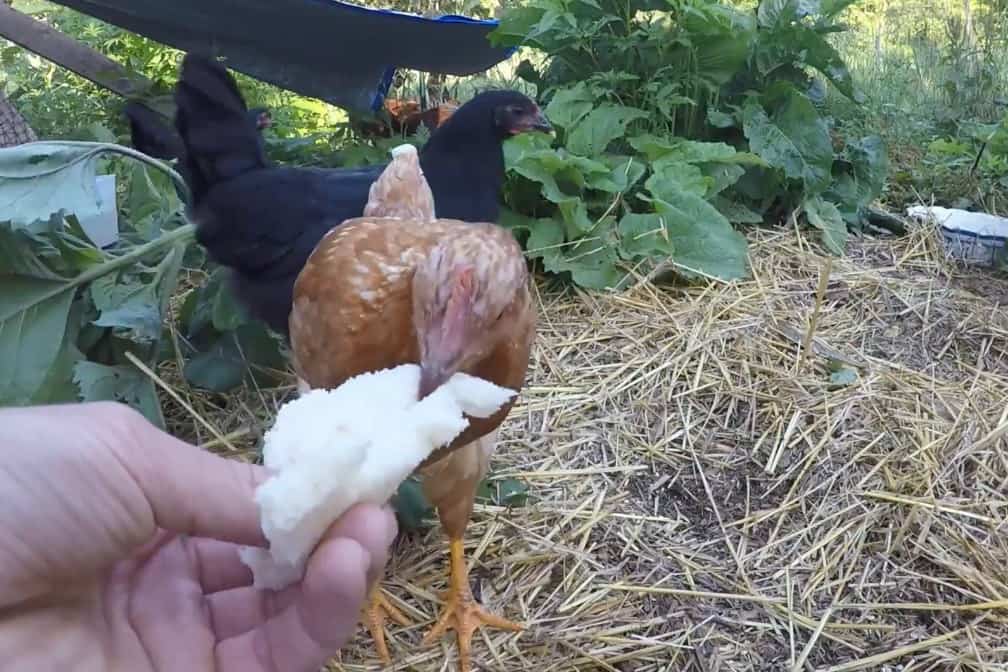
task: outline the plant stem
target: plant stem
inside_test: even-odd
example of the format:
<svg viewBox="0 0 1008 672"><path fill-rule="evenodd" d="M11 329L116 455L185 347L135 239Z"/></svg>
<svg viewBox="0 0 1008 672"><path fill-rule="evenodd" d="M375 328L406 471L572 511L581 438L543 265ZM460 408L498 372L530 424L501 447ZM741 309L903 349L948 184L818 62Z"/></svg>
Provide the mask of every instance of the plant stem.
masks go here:
<svg viewBox="0 0 1008 672"><path fill-rule="evenodd" d="M45 301L65 291L81 286L107 274L129 265L160 249L194 236L195 228L194 224L186 224L164 234L157 239L139 246L120 256L116 257L89 269L73 278L61 283L39 299L37 303Z"/></svg>

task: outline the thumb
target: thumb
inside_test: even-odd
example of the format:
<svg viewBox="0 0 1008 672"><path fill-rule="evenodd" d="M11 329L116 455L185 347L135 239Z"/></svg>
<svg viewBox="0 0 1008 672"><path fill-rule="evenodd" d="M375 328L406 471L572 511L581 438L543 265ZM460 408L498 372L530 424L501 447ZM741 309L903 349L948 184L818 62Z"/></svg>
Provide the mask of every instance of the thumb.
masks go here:
<svg viewBox="0 0 1008 672"><path fill-rule="evenodd" d="M240 544L262 546L266 544L260 525L258 508L254 500L255 488L269 476L264 467L221 457L175 438L153 426L139 413L122 404L101 404L113 415L112 422L118 428L118 440L108 442L108 446L129 473L148 502L156 525L176 533L212 538Z"/></svg>

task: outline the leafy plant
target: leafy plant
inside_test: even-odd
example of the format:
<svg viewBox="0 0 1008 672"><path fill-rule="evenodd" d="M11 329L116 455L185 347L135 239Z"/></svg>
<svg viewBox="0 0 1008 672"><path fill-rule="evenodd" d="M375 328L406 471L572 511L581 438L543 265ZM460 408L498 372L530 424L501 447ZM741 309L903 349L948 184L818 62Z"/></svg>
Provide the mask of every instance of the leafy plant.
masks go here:
<svg viewBox="0 0 1008 672"><path fill-rule="evenodd" d="M745 241L732 226L778 221L793 212L802 216L833 252L842 252L848 228L861 226L867 205L880 194L887 172L887 156L878 136L843 140L819 109L828 85L856 102L861 98L842 59L826 37L844 29L835 19L853 0L763 0L753 15L711 0L629 0L532 0L528 5L508 10L493 38L499 44L528 46L547 54L544 68L522 63L523 77L537 85L558 133L556 147L544 136L520 136L507 142L507 224L527 236L526 245L549 272L568 273L577 284L596 288L621 286L632 271L654 274L667 267L686 277L739 278L747 274Z"/></svg>
<svg viewBox="0 0 1008 672"><path fill-rule="evenodd" d="M77 400L118 399L135 407L160 426L164 423L152 381L129 363L127 352L151 365L156 361L162 336L163 316L175 288L185 249L194 231L172 215L178 206L171 180L182 181L162 164L129 149L112 144L84 142L38 142L0 150L0 329L0 404L12 405ZM143 187L161 183L163 200L151 201L142 195L144 209L128 198L134 217L120 228L122 239L109 250L99 249L88 237L78 219L99 212L95 181L99 163L107 153L141 161L135 168L129 194L143 193ZM176 208L158 209L174 199Z"/></svg>

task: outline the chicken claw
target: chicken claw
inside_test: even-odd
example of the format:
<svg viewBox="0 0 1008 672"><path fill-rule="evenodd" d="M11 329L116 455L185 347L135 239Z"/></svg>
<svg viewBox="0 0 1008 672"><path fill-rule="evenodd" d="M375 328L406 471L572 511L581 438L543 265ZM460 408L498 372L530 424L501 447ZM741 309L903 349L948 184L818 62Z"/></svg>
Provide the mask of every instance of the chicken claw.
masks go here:
<svg viewBox="0 0 1008 672"><path fill-rule="evenodd" d="M371 590L367 606L364 611L363 618L373 638L378 655L382 662L387 665L391 664L391 657L386 641L384 627L386 616L398 624L404 626L410 625L409 621L403 613L390 603L381 592L380 582L376 581Z"/></svg>
<svg viewBox="0 0 1008 672"><path fill-rule="evenodd" d="M451 556L451 583L446 598L446 604L437 622L425 636L421 642L421 646L428 646L452 627L456 630L459 649L459 662L460 672L469 672L471 668L470 655L472 637L478 628L483 625L511 631L520 631L524 629L522 625L486 611L473 597L468 580L468 574L463 555L463 543L461 539L451 539L450 544Z"/></svg>

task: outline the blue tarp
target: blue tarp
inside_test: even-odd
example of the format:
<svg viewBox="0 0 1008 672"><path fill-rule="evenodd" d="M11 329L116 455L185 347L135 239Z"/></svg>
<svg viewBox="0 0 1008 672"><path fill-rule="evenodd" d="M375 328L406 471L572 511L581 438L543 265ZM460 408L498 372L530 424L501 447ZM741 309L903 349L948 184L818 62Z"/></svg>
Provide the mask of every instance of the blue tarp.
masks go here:
<svg viewBox="0 0 1008 672"><path fill-rule="evenodd" d="M223 57L228 67L283 88L353 110L379 110L397 67L461 76L481 72L508 58L514 50L491 47L487 37L498 22L452 15L430 18L388 10L371 9L334 0L55 0L57 3L175 48Z"/></svg>

